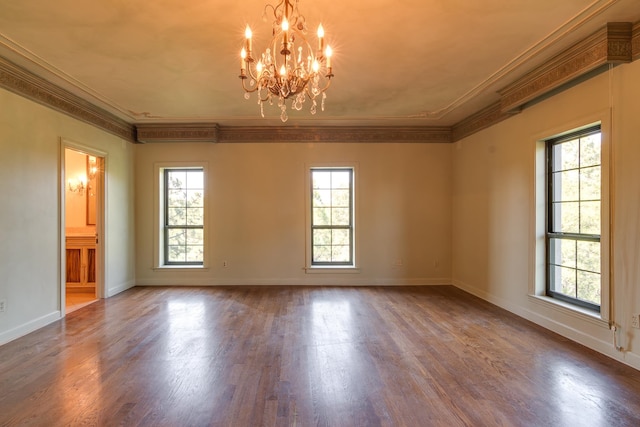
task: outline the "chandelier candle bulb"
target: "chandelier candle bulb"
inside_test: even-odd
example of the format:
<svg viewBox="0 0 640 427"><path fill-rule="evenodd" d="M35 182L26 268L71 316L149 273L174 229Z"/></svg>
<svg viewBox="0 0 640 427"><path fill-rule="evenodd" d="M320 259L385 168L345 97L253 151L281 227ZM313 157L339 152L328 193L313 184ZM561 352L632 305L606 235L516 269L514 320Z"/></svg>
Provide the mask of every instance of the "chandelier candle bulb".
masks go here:
<svg viewBox="0 0 640 427"><path fill-rule="evenodd" d="M246 61L247 53L245 49L246 48L242 48L241 53L241 74L243 69L244 71L246 66Z"/></svg>
<svg viewBox="0 0 640 427"><path fill-rule="evenodd" d="M252 32L249 26L247 25L245 30L246 46L248 57L251 57L252 45Z"/></svg>
<svg viewBox="0 0 640 427"><path fill-rule="evenodd" d="M331 67L331 62L332 50L330 46L328 44L327 47L325 51L326 61L326 65L327 69L330 69Z"/></svg>
<svg viewBox="0 0 640 427"><path fill-rule="evenodd" d="M321 52L323 51L324 45L324 30L321 24L318 27L317 33L318 39L318 51Z"/></svg>

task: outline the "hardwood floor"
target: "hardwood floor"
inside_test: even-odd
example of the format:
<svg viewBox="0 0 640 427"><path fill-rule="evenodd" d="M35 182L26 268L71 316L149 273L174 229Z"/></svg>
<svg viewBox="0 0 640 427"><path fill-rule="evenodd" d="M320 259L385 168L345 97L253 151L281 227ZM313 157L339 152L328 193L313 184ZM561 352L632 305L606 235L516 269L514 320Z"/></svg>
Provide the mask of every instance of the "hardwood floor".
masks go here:
<svg viewBox="0 0 640 427"><path fill-rule="evenodd" d="M65 295L66 301L66 315L76 310L94 302L98 300L95 295L95 291L89 292L76 292L67 290Z"/></svg>
<svg viewBox="0 0 640 427"><path fill-rule="evenodd" d="M382 288L244 287L236 288L136 288L77 310L61 321L0 347L0 426L112 425L143 426L622 426L640 426L640 372L553 334L451 286Z"/></svg>

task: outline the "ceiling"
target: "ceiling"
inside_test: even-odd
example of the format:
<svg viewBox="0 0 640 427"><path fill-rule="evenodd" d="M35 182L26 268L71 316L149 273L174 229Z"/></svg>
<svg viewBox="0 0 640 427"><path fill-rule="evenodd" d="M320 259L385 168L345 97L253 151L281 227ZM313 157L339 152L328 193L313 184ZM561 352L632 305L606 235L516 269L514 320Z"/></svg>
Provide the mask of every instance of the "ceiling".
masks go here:
<svg viewBox="0 0 640 427"><path fill-rule="evenodd" d="M640 22L640 0L355 0L351 1L299 0L299 8L312 30L321 22L334 52L333 67L335 76L327 93L326 109L311 116L308 102L301 112L289 110L289 126L450 126L500 99L496 92L610 21ZM128 0L0 0L0 55L132 124L157 123L216 123L222 126L281 126L278 107L266 105L263 119L255 96L245 101L239 78L239 55L246 23L252 26L254 50L262 50L270 40L271 22L261 20L266 0L235 2L215 0L158 0L145 2Z"/></svg>

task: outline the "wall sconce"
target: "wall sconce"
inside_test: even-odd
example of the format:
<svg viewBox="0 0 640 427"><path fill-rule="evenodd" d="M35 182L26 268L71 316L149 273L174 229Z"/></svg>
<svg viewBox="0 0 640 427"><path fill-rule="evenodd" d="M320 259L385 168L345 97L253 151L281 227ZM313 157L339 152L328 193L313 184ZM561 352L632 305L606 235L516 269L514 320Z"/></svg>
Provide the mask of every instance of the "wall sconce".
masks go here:
<svg viewBox="0 0 640 427"><path fill-rule="evenodd" d="M95 176L97 172L98 169L97 164L97 158L89 155L87 158L88 160L88 164L87 169L88 167L89 180L91 180L96 177Z"/></svg>
<svg viewBox="0 0 640 427"><path fill-rule="evenodd" d="M82 196L84 194L86 186L85 181L86 183L86 178L82 177L79 177L75 179L69 179L68 182L68 190L71 192L77 193Z"/></svg>

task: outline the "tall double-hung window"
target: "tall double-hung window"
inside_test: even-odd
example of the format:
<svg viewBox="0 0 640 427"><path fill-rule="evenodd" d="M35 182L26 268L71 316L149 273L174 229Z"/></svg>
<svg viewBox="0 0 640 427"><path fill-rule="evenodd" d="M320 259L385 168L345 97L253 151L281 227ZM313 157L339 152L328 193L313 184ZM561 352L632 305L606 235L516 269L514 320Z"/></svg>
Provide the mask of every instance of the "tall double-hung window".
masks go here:
<svg viewBox="0 0 640 427"><path fill-rule="evenodd" d="M354 168L311 168L311 175L311 266L354 266Z"/></svg>
<svg viewBox="0 0 640 427"><path fill-rule="evenodd" d="M204 172L202 168L164 168L163 173L163 253L164 265L173 266L186 265L204 265Z"/></svg>
<svg viewBox="0 0 640 427"><path fill-rule="evenodd" d="M601 273L601 220L602 186L601 132L600 125L546 141L547 163L548 202L546 239L547 243L547 271L546 292L549 296L584 307L600 311L602 282Z"/></svg>

